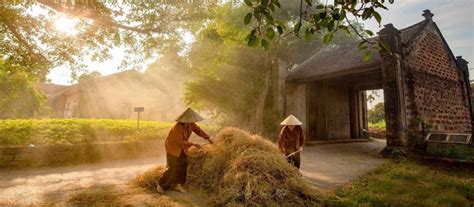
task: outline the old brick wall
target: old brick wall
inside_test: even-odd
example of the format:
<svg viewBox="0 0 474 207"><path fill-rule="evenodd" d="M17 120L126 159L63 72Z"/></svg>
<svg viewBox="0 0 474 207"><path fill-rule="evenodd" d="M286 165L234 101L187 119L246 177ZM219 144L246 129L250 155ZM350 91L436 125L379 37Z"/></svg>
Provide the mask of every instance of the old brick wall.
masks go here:
<svg viewBox="0 0 474 207"><path fill-rule="evenodd" d="M454 132L471 132L470 115L466 88L459 70L454 61L451 57L440 36L435 31L425 30L419 37L411 48L407 48L407 55L405 59L406 76L405 93L407 108L406 112L409 128L414 129L421 130L422 122L429 126L431 131Z"/></svg>

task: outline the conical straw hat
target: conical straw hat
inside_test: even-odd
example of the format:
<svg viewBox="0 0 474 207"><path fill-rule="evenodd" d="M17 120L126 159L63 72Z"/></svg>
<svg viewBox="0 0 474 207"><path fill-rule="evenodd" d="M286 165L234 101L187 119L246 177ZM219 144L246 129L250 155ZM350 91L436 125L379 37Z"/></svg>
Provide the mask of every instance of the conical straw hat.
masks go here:
<svg viewBox="0 0 474 207"><path fill-rule="evenodd" d="M281 122L281 125L302 125L302 122L298 120L295 116L291 115L289 115L285 120Z"/></svg>
<svg viewBox="0 0 474 207"><path fill-rule="evenodd" d="M203 120L203 118L196 112L192 109L188 107L176 120L177 122L184 123L192 123L197 122Z"/></svg>

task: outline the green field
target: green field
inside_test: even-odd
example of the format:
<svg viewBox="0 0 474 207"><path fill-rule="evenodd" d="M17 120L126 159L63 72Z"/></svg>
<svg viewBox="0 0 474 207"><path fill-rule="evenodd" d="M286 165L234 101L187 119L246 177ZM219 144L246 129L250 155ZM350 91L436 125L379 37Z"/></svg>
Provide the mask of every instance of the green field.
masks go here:
<svg viewBox="0 0 474 207"><path fill-rule="evenodd" d="M381 120L381 121L375 123L369 122L368 123L368 127L371 128L382 129L386 129L386 124L385 120Z"/></svg>
<svg viewBox="0 0 474 207"><path fill-rule="evenodd" d="M108 142L125 141L154 140L163 139L167 134L170 128L175 123L168 122L140 121L140 127L138 130L136 120L93 119L12 119L10 120L0 120L0 145L24 145L33 144L37 145L52 144L70 144L87 143Z"/></svg>
<svg viewBox="0 0 474 207"><path fill-rule="evenodd" d="M474 174L467 169L456 169L448 167L436 167L417 163L413 161L403 161L398 163L393 161L389 161L370 173L361 177L354 182L350 183L330 194L329 198L325 201L328 206L461 206L470 207L474 201Z"/></svg>

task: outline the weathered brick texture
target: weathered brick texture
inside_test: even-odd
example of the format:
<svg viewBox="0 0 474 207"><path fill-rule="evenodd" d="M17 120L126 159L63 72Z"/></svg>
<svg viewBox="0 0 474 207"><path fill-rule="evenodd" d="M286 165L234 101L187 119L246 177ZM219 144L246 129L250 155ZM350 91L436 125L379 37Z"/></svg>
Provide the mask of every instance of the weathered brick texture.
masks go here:
<svg viewBox="0 0 474 207"><path fill-rule="evenodd" d="M440 37L433 33L426 31L420 37L406 58L406 83L407 118L411 127L419 127L421 121L432 126L431 130L435 131L450 132L471 132L470 116L467 93L460 73L453 59L451 58Z"/></svg>

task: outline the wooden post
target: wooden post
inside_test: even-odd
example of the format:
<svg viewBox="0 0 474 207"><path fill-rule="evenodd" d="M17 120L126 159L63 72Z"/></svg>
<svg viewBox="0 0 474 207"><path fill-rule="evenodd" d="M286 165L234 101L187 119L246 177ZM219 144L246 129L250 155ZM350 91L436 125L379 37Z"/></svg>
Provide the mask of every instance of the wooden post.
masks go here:
<svg viewBox="0 0 474 207"><path fill-rule="evenodd" d="M140 113L140 111L138 111L137 120L137 130L139 127Z"/></svg>
<svg viewBox="0 0 474 207"><path fill-rule="evenodd" d="M143 112L144 111L144 107L135 107L134 109L134 113L135 112L139 113L137 115L137 130L139 127L139 122L140 116L140 112Z"/></svg>

